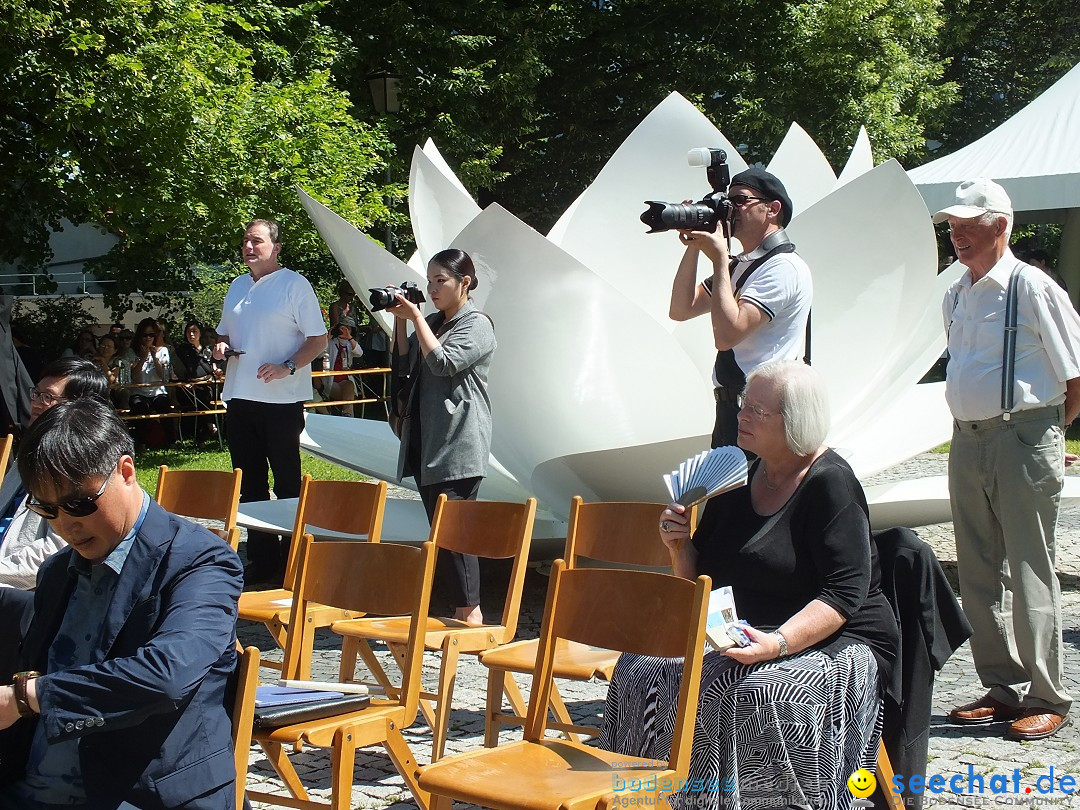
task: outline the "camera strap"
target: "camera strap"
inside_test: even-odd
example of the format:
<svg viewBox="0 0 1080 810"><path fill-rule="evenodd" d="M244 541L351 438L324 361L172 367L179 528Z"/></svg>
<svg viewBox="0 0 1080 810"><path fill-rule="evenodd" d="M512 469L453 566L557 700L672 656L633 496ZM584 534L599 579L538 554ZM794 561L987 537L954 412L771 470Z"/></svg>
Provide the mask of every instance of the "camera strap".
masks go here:
<svg viewBox="0 0 1080 810"><path fill-rule="evenodd" d="M734 348L718 352L714 364L714 373L717 383L724 388L736 388L740 390L745 384L745 374L736 361ZM737 300L739 292L753 273L775 255L794 252L796 247L792 242L786 241L774 246L762 255L754 259L733 285L733 293ZM729 267L729 272L734 273L741 260L732 257ZM809 358L809 319L808 317L806 341L806 358ZM706 287L712 295L711 278L706 280Z"/></svg>

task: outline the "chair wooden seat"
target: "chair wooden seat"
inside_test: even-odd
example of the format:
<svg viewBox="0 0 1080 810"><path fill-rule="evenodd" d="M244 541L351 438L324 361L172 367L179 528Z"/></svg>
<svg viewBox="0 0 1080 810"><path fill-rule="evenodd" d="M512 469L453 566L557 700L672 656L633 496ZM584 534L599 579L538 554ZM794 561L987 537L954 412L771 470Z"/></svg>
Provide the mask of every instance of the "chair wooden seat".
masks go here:
<svg viewBox="0 0 1080 810"><path fill-rule="evenodd" d="M583 681L598 679L609 680L619 653L560 639L557 644L554 671L554 677ZM480 653L480 662L486 667L513 672L531 674L535 668L539 646L537 638L515 642Z"/></svg>
<svg viewBox="0 0 1080 810"><path fill-rule="evenodd" d="M581 497L572 498L565 553L568 568L586 565L616 568L620 567L668 569L670 561L669 554L659 538L658 523L665 506L659 503L615 502L584 503ZM498 746L499 725L521 725L524 721L524 700L511 672L532 673L537 659L538 641L518 641L480 654L480 662L489 669L487 702L485 710L485 747ZM555 648L554 677L572 680L610 679L619 653L561 641ZM568 740L576 740L578 735L594 736L598 731L596 727L574 725L557 687L551 689L551 709L556 718L549 727L562 731ZM503 695L510 703L511 712L503 712Z"/></svg>
<svg viewBox="0 0 1080 810"><path fill-rule="evenodd" d="M473 626L453 619L429 617L424 626L423 642L426 649L441 652L437 692L421 692L420 708L433 733L432 762L442 757L448 728L459 655L475 654L514 640L537 500L531 498L524 504L487 501L450 501L442 494L437 501L430 536L436 548L493 559L514 559L500 624ZM372 641L385 641L400 666L402 660L405 618L392 617L336 622L330 628L343 637L339 679L344 682L352 680L358 655L389 694L393 694L393 687L371 648Z"/></svg>
<svg viewBox="0 0 1080 810"><path fill-rule="evenodd" d="M423 660L422 619L427 615L436 551L429 541L419 548L402 545L348 541L315 542L309 534L297 539L297 576L282 670L286 678L297 678L302 670L310 671L315 623L311 618L312 602L355 614L406 615L412 626L402 647L400 683L384 697L373 697L367 708L269 730L255 730L253 736L291 796L282 796L255 790L246 791L250 801L294 808L326 808L346 810L350 807L357 748L382 745L421 809L428 810L428 796L416 783L417 762L401 732L416 722ZM311 799L287 753L309 747L330 749L330 803ZM243 757L244 769L238 769L237 780L245 780L247 759Z"/></svg>
<svg viewBox="0 0 1080 810"><path fill-rule="evenodd" d="M525 741L512 742L495 749L482 749L447 758L421 776L423 787L435 794L449 793L458 801L494 808L534 810L559 810L568 796L600 795L612 792L616 777L628 783L634 779L643 783L655 777L658 785L666 778L675 784L675 770L659 766L658 760L614 754L576 742L554 739L544 739L528 745ZM493 773L512 774L512 786L506 786L504 803L491 795L491 777ZM614 761L620 768L611 768Z"/></svg>
<svg viewBox="0 0 1080 810"><path fill-rule="evenodd" d="M333 716L329 718L280 727L267 732L254 732L253 739L257 742L270 742L289 746L293 751L300 752L305 745L321 748L328 748L332 746L335 733L340 729L355 724L372 722L380 717L401 727L408 726L403 717L404 709L397 702L380 705L376 699L372 699L371 705L365 709ZM358 743L361 748L365 743Z"/></svg>
<svg viewBox="0 0 1080 810"><path fill-rule="evenodd" d="M688 774L700 685L708 595L712 580L703 575L695 581L653 572L583 568L569 570L561 559L553 567L542 626L533 687L525 723L524 739L498 748L485 748L454 755L419 769L419 789L430 793L430 810L451 810L453 799L491 808L535 810L604 810L612 806L661 807L663 797L683 787ZM670 751L666 760L647 760L590 747L580 742L547 738L554 661L559 639L646 656L682 657L684 661Z"/></svg>
<svg viewBox="0 0 1080 810"><path fill-rule="evenodd" d="M504 625L470 625L462 621L447 618L427 617L425 625L425 648L432 651L441 649L446 638L452 634L463 652L489 649L508 633ZM407 640L409 624L404 617L387 617L383 618L360 618L334 622L330 627L333 632L346 637L357 638L376 638L390 644L402 644Z"/></svg>
<svg viewBox="0 0 1080 810"><path fill-rule="evenodd" d="M293 539L302 537L309 526L314 525L321 529L357 536L357 542L379 543L385 506L387 484L382 482L332 481L316 481L306 474L302 482L293 531ZM238 606L238 618L264 624L278 646L284 649L287 644L291 607L280 603L292 597L299 576L298 551L299 541L291 543L285 574L284 587L262 591L250 591L242 594ZM329 627L333 622L362 615L355 612L328 608L315 602L310 602L306 620L316 627ZM308 678L310 674L310 659L301 656L298 674L299 678ZM269 668L281 668L275 661L263 661L262 665Z"/></svg>

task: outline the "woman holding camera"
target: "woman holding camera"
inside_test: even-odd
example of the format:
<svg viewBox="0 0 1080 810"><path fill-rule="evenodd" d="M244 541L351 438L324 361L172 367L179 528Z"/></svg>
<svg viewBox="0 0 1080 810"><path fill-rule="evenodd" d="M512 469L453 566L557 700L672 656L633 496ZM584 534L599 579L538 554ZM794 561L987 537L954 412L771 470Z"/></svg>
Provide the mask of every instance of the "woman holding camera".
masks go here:
<svg viewBox="0 0 1080 810"><path fill-rule="evenodd" d="M412 384L402 428L398 468L399 478L414 476L430 522L440 493L451 499L474 500L486 471L491 441L490 400L487 389L488 370L496 347L493 324L471 301L468 293L477 287L476 271L470 256L461 250L447 249L435 255L427 265L427 293L438 312L424 318L418 306L399 292L396 305L386 309L395 317L392 365L397 376L407 369ZM439 565L440 576L455 608L455 618L473 624L481 624L479 566L475 556L441 551ZM412 336L406 334L406 322L413 323Z"/></svg>

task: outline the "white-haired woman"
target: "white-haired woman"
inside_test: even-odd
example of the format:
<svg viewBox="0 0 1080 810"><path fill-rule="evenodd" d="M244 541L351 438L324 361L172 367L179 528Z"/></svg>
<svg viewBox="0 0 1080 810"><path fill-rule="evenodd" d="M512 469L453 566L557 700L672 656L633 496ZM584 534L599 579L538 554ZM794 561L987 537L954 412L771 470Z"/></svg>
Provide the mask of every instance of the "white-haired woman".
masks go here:
<svg viewBox="0 0 1080 810"><path fill-rule="evenodd" d="M845 784L851 773L875 762L882 691L898 646L897 624L882 592L864 494L848 463L823 445L829 426L828 405L820 380L809 366L789 362L765 365L749 375L738 418L738 446L756 454L748 485L711 499L692 538L684 507L672 503L663 514L659 533L671 554L674 573L683 577L711 576L714 588L730 584L750 645L706 654L691 766L691 787L671 799L676 807L735 807L783 798L781 806L843 808L853 800ZM618 664L609 693L601 744L623 754L667 758L682 661L623 655Z"/></svg>

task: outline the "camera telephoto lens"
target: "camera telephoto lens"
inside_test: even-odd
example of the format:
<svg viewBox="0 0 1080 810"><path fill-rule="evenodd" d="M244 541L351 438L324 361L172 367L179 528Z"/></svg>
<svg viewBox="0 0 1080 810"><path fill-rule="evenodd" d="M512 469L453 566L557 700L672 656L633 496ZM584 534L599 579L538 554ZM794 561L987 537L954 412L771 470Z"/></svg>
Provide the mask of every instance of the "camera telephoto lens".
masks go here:
<svg viewBox="0 0 1080 810"><path fill-rule="evenodd" d="M715 231L719 218L714 207L703 202L687 204L676 204L657 201L645 201L649 208L640 216L640 220L651 229L647 233L659 232L674 229Z"/></svg>

